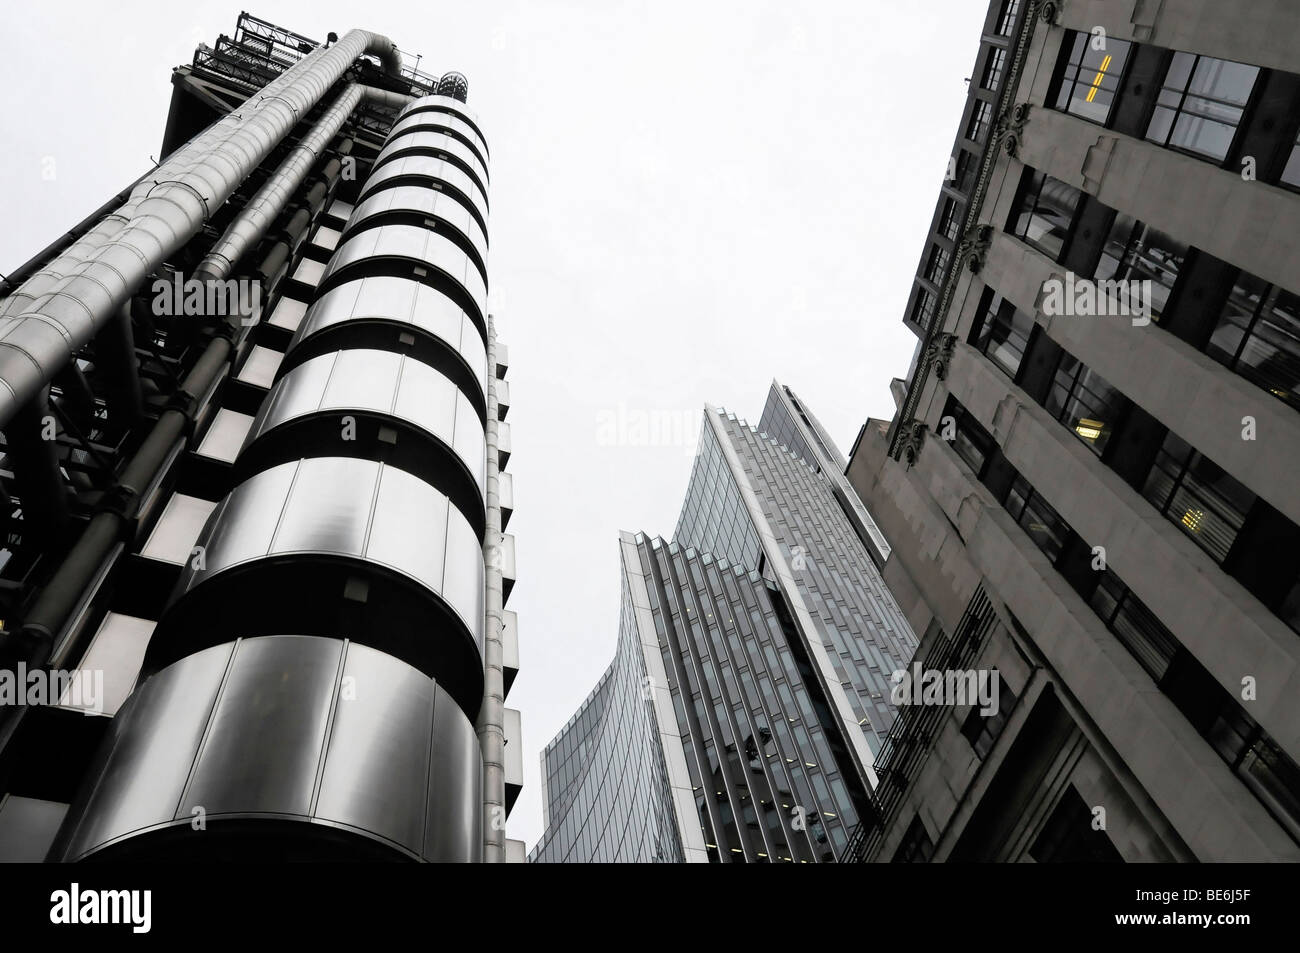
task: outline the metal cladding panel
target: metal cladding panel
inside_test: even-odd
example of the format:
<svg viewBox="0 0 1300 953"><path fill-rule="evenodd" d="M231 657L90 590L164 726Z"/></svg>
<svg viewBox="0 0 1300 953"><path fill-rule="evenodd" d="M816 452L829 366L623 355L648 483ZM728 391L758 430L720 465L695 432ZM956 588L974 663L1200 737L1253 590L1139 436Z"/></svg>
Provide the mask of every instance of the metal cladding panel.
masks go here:
<svg viewBox="0 0 1300 953"><path fill-rule="evenodd" d="M328 554L381 564L418 582L455 612L481 651L483 564L479 540L472 527L441 491L407 472L376 462L357 458L319 457L282 464L251 477L231 491L205 527L197 543L205 549L202 569L187 563L175 603L228 570L257 561L295 554ZM446 511L446 521L417 525L412 520L408 506L432 513ZM434 549L446 552L446 565L439 575L427 555ZM396 522L412 530L396 539L381 529Z"/></svg>
<svg viewBox="0 0 1300 953"><path fill-rule="evenodd" d="M446 540L449 514L455 510L444 497L426 494L418 482L389 478L398 471L388 469L380 486L380 498L369 533L368 550L373 557L384 562L402 560L413 575L426 580L443 580L445 575L446 546L442 545L412 545L412 537L418 535L430 540ZM412 527L420 527L419 534L412 534Z"/></svg>
<svg viewBox="0 0 1300 953"><path fill-rule="evenodd" d="M391 133L386 143L374 162L377 167L390 160L396 154L412 149L435 150L447 153L464 163L472 173L481 189L485 188L488 180L486 167L474 152L460 139L448 134L430 130L413 130L411 131Z"/></svg>
<svg viewBox="0 0 1300 953"><path fill-rule="evenodd" d="M488 243L485 232L465 206L445 193L414 185L404 185L378 192L358 204L349 219L344 231L344 240L363 230L366 222L378 216L402 212L407 212L439 219L462 233L485 261L487 256Z"/></svg>
<svg viewBox="0 0 1300 953"><path fill-rule="evenodd" d="M439 111L424 111L406 116L395 122L389 134L391 138L416 129L427 129L431 131L438 129L446 129L470 142L481 159L486 162L489 156L485 141L476 128L459 116Z"/></svg>
<svg viewBox="0 0 1300 953"><path fill-rule="evenodd" d="M231 653L230 644L206 649L187 658L184 665L171 668L165 678L151 678L136 689L113 719L108 737L100 748L80 797L73 803L56 842L56 850L63 843L62 859L74 860L122 836L171 821L184 793L196 753L200 747Z"/></svg>
<svg viewBox="0 0 1300 953"><path fill-rule="evenodd" d="M322 645L304 643L302 638L281 636L248 640L240 645L235 661L207 722L206 736L194 760L193 772L177 816L191 815L197 807L210 815L245 813L310 814L321 750L328 735L330 714L345 643L329 639Z"/></svg>
<svg viewBox="0 0 1300 953"><path fill-rule="evenodd" d="M324 294L306 313L289 347L289 355L303 342L324 331L348 322L380 320L409 325L447 345L468 367L479 386L481 396L486 399L487 356L485 344L476 326L460 306L437 290L413 279L389 276L371 276L342 284Z"/></svg>
<svg viewBox="0 0 1300 953"><path fill-rule="evenodd" d="M277 428L285 428L306 417L329 415L337 419L366 413L401 420L454 452L478 488L477 509L483 509L486 490L486 443L480 419L473 405L452 381L427 365L394 352L353 348L323 355L300 364L276 383L248 433L241 454L260 441L276 439ZM323 450L339 452L344 448L343 426L329 430L330 440Z"/></svg>
<svg viewBox="0 0 1300 953"><path fill-rule="evenodd" d="M396 672L391 659L377 652L349 651L344 677L352 679L357 697L339 702L326 754L317 813L324 818L345 818L398 844L417 850L423 838L430 762L430 745L421 743L428 738L434 718L435 701L430 680L416 670L404 667ZM355 704L363 691L373 695L363 704ZM366 783L375 778L384 778L384 784Z"/></svg>
<svg viewBox="0 0 1300 953"><path fill-rule="evenodd" d="M468 255L445 236L412 225L392 224L364 231L346 240L331 259L323 280L327 281L330 277L344 269L371 259L394 258L406 259L437 268L457 282L477 308L479 316L485 320L487 291L486 283Z"/></svg>
<svg viewBox="0 0 1300 953"><path fill-rule="evenodd" d="M467 108L465 104L454 98L435 94L417 98L406 104L398 114L399 121L411 115L430 111L447 112L460 116L477 131L482 128L476 113Z"/></svg>
<svg viewBox="0 0 1300 953"><path fill-rule="evenodd" d="M240 488L227 495L213 512L196 542L204 547L205 565L213 565L212 557L219 554L219 564L230 566L263 556L270 550L285 500L292 488L296 470L293 466L282 466L259 474L242 485L248 487L247 491L239 492ZM187 562L186 573L195 573L193 562Z"/></svg>
<svg viewBox="0 0 1300 953"><path fill-rule="evenodd" d="M460 514L453 507L446 538L448 557L440 591L444 600L465 620L475 620L470 629L481 652L483 644L482 622L484 611L484 578L485 570L479 538ZM403 550L419 549L424 543L408 535L403 542ZM467 558L471 550L478 554L476 559Z"/></svg>
<svg viewBox="0 0 1300 953"><path fill-rule="evenodd" d="M423 849L425 859L436 862L455 862L478 852L482 841L482 751L477 737L461 711L441 687L435 685L436 699L434 704L433 747L435 754L430 778Z"/></svg>
<svg viewBox="0 0 1300 953"><path fill-rule="evenodd" d="M348 859L352 857L472 861L480 858L480 756L473 726L452 699L431 679L390 656L364 646L322 638L278 635L221 644L182 659L146 680L114 721L94 779L73 805L56 844L57 857L70 861L90 858L183 859L199 851L219 857L222 840L239 837L239 856L267 859ZM207 830L194 831L190 823L201 807ZM338 836L322 839L322 825Z"/></svg>
<svg viewBox="0 0 1300 953"><path fill-rule="evenodd" d="M325 553L360 556L364 554L380 467L369 461L354 461L348 458L323 457L307 459L298 463L293 485L284 498L275 534L264 556L300 553ZM223 567L222 553L208 551L208 567ZM252 479L231 492L236 495L247 486L250 492L258 492L261 488Z"/></svg>
<svg viewBox="0 0 1300 953"><path fill-rule="evenodd" d="M388 187L387 183L402 176L414 176L439 181L464 196L486 230L489 207L486 195L476 182L464 171L453 163L430 156L414 155L393 160L375 169L367 179L360 192L360 199L364 199Z"/></svg>

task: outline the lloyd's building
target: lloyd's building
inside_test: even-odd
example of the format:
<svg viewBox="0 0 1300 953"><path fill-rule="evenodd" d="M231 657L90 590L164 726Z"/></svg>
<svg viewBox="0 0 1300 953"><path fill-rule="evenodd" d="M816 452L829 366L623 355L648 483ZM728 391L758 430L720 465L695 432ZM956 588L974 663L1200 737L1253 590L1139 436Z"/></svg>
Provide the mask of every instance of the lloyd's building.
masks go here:
<svg viewBox="0 0 1300 953"><path fill-rule="evenodd" d="M102 689L0 708L0 859L504 860L522 854L505 837L505 818L520 788L518 715L503 704L518 664L514 615L504 608L515 577L513 539L504 533L512 508L506 355L487 309L488 147L459 73L433 78L410 68L388 38L357 29L319 43L244 13L235 30L176 70L160 163L8 278L0 290L0 480L7 531L0 559L0 668L51 675L79 671ZM201 313L166 294L166 287L200 288Z"/></svg>

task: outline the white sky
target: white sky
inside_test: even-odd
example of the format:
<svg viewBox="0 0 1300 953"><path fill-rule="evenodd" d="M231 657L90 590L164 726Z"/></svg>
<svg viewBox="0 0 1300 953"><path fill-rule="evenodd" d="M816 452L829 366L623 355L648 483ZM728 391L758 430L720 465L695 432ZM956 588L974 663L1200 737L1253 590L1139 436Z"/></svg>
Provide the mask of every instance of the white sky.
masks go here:
<svg viewBox="0 0 1300 953"><path fill-rule="evenodd" d="M671 535L687 480L702 406L707 400L756 422L773 376L788 384L807 402L846 454L866 416L892 417L888 380L905 374L916 341L900 322L954 138L987 4L982 0L807 2L608 2L280 2L79 2L27 5L0 33L0 88L7 90L0 148L0 273L15 268L149 167L161 141L173 67L191 59L195 45L233 31L240 8L316 39L357 26L385 33L429 72L463 71L492 149L490 278L499 331L510 349L515 517L519 579L508 606L520 617L521 671L506 704L522 710L526 784L507 831L532 845L542 832L538 753L586 696L612 657L618 621L617 530Z"/></svg>

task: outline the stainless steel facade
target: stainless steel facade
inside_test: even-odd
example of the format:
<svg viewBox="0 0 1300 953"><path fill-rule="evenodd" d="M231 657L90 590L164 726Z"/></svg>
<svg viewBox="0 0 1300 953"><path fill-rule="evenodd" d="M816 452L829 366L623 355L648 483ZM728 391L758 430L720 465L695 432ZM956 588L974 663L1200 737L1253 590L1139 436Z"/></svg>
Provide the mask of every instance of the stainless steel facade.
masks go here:
<svg viewBox="0 0 1300 953"><path fill-rule="evenodd" d="M827 862L844 858L863 817L872 811L873 756L894 715L888 703L887 677L910 658L916 640L880 579L849 507L838 501L836 472L791 451L770 434L710 407L674 541L622 534L624 605L616 660L590 699L542 755L547 788L547 831L531 858L540 861L608 859L734 862ZM790 414L792 393L774 383L765 426L833 458L835 447L800 414ZM629 757L653 769L645 777L625 778L608 766ZM646 817L671 818L677 827L667 849L660 824L646 837ZM629 799L649 797L651 810L628 811Z"/></svg>
<svg viewBox="0 0 1300 953"><path fill-rule="evenodd" d="M217 102L232 111L163 160L201 193L225 234L198 232L203 215L175 226L176 241L153 248L104 309L127 302L126 331L142 323L151 270L182 276L192 261L208 283L230 277L258 284L261 303L227 313L204 312L149 331L168 348L168 374L139 386L134 424L114 394L87 435L103 444L106 418L127 450L143 436L142 455L124 465L133 482L111 487L79 539L75 506L36 563L36 610L1 640L5 658L70 667L107 664L118 698L86 727L72 725L67 704L5 712L0 724L0 845L51 859L320 859L502 861L519 853L504 837L505 819L523 782L505 752L518 749L519 716L502 705L518 665L517 622L504 607L514 580L513 541L504 531L512 510L505 352L487 309L488 149L459 73L438 80L405 67L390 42L357 30L327 48L244 14L237 32L180 69L166 142L178 144ZM67 272L74 291L107 265L161 198L122 203L99 230L45 263L34 261L32 278L12 296L3 336L13 353L43 319L36 290ZM77 395L52 355L43 394L62 421ZM50 743L98 754L51 769L31 756ZM230 174L230 187L204 193L206 163ZM78 356L97 388L107 348ZM49 823L11 830L29 818L62 818L57 837ZM17 374L6 393L26 398ZM225 169L223 148L244 164Z"/></svg>
<svg viewBox="0 0 1300 953"><path fill-rule="evenodd" d="M1300 463L1300 297L1300 60L1290 39L1300 31L1300 10L1286 2L1118 4L1000 0L989 6L950 178L943 187L904 321L920 339L907 379L895 382L896 415L865 424L846 471L894 546L883 573L919 633L926 667L998 670L1004 710L983 718L968 705L907 711L881 755L884 821L862 845L861 857L880 860L1271 861L1300 859L1300 637L1300 502L1294 475ZM1105 280L1140 283L1096 294Z"/></svg>

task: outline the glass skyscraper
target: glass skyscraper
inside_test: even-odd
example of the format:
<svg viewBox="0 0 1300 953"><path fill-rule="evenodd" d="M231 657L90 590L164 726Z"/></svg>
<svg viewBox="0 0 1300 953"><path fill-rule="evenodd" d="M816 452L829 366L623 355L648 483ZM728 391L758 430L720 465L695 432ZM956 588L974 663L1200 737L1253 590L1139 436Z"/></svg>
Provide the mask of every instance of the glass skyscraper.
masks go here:
<svg viewBox="0 0 1300 953"><path fill-rule="evenodd" d="M841 502L841 478L824 465L839 453L789 390L775 383L759 427L709 406L697 456L673 541L624 533L621 538L623 606L615 661L587 702L543 753L548 828L531 855L534 861L601 861L825 862L841 859L862 816L872 810L873 758L894 717L889 704L889 674L907 664L916 641L876 570L868 532L855 507Z"/></svg>

